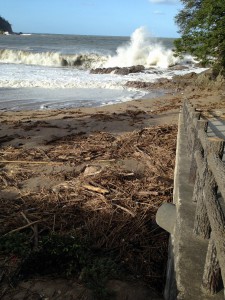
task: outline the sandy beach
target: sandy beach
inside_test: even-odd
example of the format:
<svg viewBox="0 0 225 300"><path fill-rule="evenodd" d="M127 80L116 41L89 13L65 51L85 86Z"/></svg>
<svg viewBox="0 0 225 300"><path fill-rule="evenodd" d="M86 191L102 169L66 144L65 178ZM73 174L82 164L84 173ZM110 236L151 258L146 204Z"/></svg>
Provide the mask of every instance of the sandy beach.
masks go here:
<svg viewBox="0 0 225 300"><path fill-rule="evenodd" d="M55 110L48 110L4 111L0 112L1 129L0 134L0 141L2 145L10 145L14 146L19 145L25 147L41 146L43 142L50 141L52 137L61 137L82 132L87 134L97 131L104 131L119 134L148 127L166 124L176 124L178 116L179 109L184 99L188 99L199 108L211 110L219 109L223 112L225 100L224 101L225 94L222 82L215 82L208 80L208 76L197 75L193 73L178 77L173 79L149 84L146 89L155 90L164 88L165 92L164 96L156 98L145 98L107 106L86 108Z"/></svg>
<svg viewBox="0 0 225 300"><path fill-rule="evenodd" d="M222 118L225 113L225 91L222 84L208 81L202 77L188 76L167 82L163 85L167 92L163 97L152 99L141 99L123 103L101 107L58 110L20 111L0 111L0 183L1 235L25 231L37 242L46 232L73 233L81 237L88 234L95 248L114 253L130 274L136 285L135 293L130 287L134 285L128 281L111 281L107 284L117 293L116 299L123 299L128 296L132 299L145 299L150 296L154 299L161 299L159 292L163 285L167 250L167 234L156 225L154 217L157 209L163 201L172 201L173 179L173 172L175 156L177 124L180 107L184 99L188 99L199 108L206 112L220 109ZM11 289L9 283L20 261L19 257L8 258L0 256L0 265L4 265L2 299L24 299L24 293L31 295L43 293L48 299L53 299L57 289L61 291L57 299L66 299L72 294L75 299L80 299L76 292L78 288L69 281L60 277L43 279L43 274L35 277L35 285L33 280L19 283L15 289ZM92 299L86 290L81 288L81 281L77 280L79 287L88 299ZM155 89L162 88L162 84L157 83ZM156 286L156 291L151 290Z"/></svg>

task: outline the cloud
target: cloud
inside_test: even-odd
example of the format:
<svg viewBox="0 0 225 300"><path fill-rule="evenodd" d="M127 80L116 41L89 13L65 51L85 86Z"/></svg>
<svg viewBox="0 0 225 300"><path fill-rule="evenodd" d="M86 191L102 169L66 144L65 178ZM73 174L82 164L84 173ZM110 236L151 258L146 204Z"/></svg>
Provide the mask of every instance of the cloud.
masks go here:
<svg viewBox="0 0 225 300"><path fill-rule="evenodd" d="M149 0L150 3L157 4L176 4L177 2L177 0Z"/></svg>

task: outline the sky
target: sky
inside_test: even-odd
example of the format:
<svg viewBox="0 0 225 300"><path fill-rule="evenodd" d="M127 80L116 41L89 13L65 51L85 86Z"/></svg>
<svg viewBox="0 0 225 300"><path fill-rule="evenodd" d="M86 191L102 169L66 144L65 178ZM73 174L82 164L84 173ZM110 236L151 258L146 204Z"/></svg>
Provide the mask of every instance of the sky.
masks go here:
<svg viewBox="0 0 225 300"><path fill-rule="evenodd" d="M88 35L130 36L135 29L142 26L146 26L150 33L156 37L178 37L178 29L174 21L174 17L182 7L179 0L6 0L0 0L0 15L11 23L14 32L33 33L75 34Z"/></svg>

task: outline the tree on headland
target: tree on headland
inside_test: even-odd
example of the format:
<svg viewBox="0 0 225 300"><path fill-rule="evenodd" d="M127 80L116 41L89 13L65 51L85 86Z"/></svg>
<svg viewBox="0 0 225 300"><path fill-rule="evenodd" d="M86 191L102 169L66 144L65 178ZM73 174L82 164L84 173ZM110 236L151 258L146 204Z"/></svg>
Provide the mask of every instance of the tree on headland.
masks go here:
<svg viewBox="0 0 225 300"><path fill-rule="evenodd" d="M184 6L175 17L175 20L180 30L181 38L175 40L176 54L181 55L185 53L190 53L194 56L204 65L211 65L216 72L225 74L225 0L219 0L214 1L210 0L181 0Z"/></svg>
<svg viewBox="0 0 225 300"><path fill-rule="evenodd" d="M13 33L12 28L10 23L2 17L0 15L0 32L6 32Z"/></svg>

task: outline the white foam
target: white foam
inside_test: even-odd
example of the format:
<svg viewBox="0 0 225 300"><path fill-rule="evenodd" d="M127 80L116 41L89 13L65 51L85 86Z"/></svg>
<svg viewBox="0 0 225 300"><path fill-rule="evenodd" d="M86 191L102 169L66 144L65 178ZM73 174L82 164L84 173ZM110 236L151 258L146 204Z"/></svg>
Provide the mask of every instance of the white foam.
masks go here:
<svg viewBox="0 0 225 300"><path fill-rule="evenodd" d="M75 69L47 67L24 65L9 64L0 65L0 86L5 88L10 87L16 88L21 87L30 87L53 88L98 88L119 89L123 89L123 85L126 81L125 79L119 76L117 77L109 74L105 75L93 74L89 74L89 71Z"/></svg>
<svg viewBox="0 0 225 300"><path fill-rule="evenodd" d="M81 53L67 54L59 52L50 51L46 52L35 52L30 49L26 50L10 49L0 49L0 63L5 63L22 64L44 66L49 66L62 67L60 66L74 67L80 69L90 69L100 67L127 67L135 65L142 65L148 68L153 66L159 68L167 68L178 63L193 63L195 62L192 56L186 56L182 61L173 55L173 51L170 49L166 49L161 43L151 36L145 27L137 28L132 35L128 44L118 47L114 56L100 54L98 53L90 53L88 50Z"/></svg>
<svg viewBox="0 0 225 300"><path fill-rule="evenodd" d="M105 67L115 67L113 66L126 67L136 65L144 65L145 67L149 67L154 66L162 68L166 68L177 63L178 59L173 56L172 50L165 49L161 44L151 37L149 33L145 27L141 27L136 29L132 35L129 43L117 49L117 54L109 59L105 65Z"/></svg>
<svg viewBox="0 0 225 300"><path fill-rule="evenodd" d="M66 66L88 69L100 67L107 61L108 57L104 56L94 53L73 54L69 55L62 54L58 52L34 52L21 50L5 49L0 49L0 62L2 63L25 64L30 65L49 66L53 66L57 67Z"/></svg>
<svg viewBox="0 0 225 300"><path fill-rule="evenodd" d="M132 73L125 76L112 74L90 74L89 71L76 69L77 68L58 68L54 67L25 65L9 64L0 64L0 87L5 88L27 88L31 87L48 88L81 88L86 89L91 88L112 89L123 90L127 81L142 81L153 82L162 77L170 79L175 75L182 75L191 72L200 72L206 69L192 68L190 67L186 70L176 71L168 69L153 69L146 72L138 73Z"/></svg>

